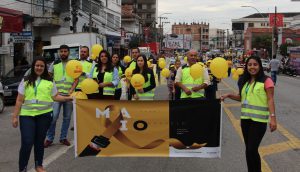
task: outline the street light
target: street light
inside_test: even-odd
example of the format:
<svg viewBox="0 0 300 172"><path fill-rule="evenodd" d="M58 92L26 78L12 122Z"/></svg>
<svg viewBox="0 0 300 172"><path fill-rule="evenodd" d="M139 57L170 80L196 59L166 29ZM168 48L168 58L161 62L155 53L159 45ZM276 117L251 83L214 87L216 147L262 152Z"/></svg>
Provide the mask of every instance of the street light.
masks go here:
<svg viewBox="0 0 300 172"><path fill-rule="evenodd" d="M244 6L246 5L240 7L248 8L252 8L256 10L262 17L263 18L267 18L269 16L263 16L263 15L258 9L253 6Z"/></svg>

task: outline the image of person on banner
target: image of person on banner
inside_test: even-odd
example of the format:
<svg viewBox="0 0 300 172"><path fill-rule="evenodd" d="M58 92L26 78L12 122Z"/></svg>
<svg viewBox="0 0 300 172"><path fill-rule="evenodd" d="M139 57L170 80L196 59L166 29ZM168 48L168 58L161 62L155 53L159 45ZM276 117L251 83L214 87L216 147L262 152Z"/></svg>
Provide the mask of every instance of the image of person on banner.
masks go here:
<svg viewBox="0 0 300 172"><path fill-rule="evenodd" d="M87 95L89 99L107 99L114 100L115 90L118 85L119 81L119 76L118 69L113 65L111 56L110 55L108 51L104 50L103 50L99 53L98 62L95 69L93 73L93 78L97 80L98 86L98 93L88 94Z"/></svg>
<svg viewBox="0 0 300 172"><path fill-rule="evenodd" d="M267 124L269 123L270 131L272 132L276 130L277 126L276 118L275 114L274 95L274 84L271 78L265 75L263 70L262 63L259 57L254 56L250 56L246 61L245 69L244 73L238 82L239 88L239 94L225 94L221 96L221 100L223 101L227 98L242 102L241 109L241 127L245 145L246 149L246 158L248 170L250 172L256 172L261 171L261 161L258 149L267 128Z"/></svg>
<svg viewBox="0 0 300 172"><path fill-rule="evenodd" d="M194 80L190 73L190 70L191 66L197 63L198 52L194 50L190 50L187 54L187 64L184 65L178 69L176 74L175 81L175 85L181 88L181 94L180 99L205 99L204 89L209 85L210 85L210 82L208 72L206 68L204 68L202 77L198 78L199 79Z"/></svg>
<svg viewBox="0 0 300 172"><path fill-rule="evenodd" d="M116 89L115 91L114 98L116 100L120 100L121 95L122 91L121 78L125 71L125 67L121 65L119 55L117 54L113 54L112 57L112 63L115 68L117 68L118 72L119 79L120 79Z"/></svg>
<svg viewBox="0 0 300 172"><path fill-rule="evenodd" d="M133 75L136 74L140 74L144 77L145 83L143 84L143 88L137 89L136 90L131 83L130 87L130 92L132 95L133 99L138 100L154 100L154 93L156 85L155 78L154 74L152 70L148 68L147 61L147 59L145 55L140 55L137 59L137 61L135 69L133 71Z"/></svg>
<svg viewBox="0 0 300 172"><path fill-rule="evenodd" d="M44 145L44 139L52 121L53 113L53 100L57 102L66 102L72 100L72 97L68 96L62 96L58 94L58 91L56 86L48 72L46 63L45 59L40 58L36 58L33 62L31 66L31 71L29 75L22 80L18 88L18 94L14 111L12 117L12 124L14 128L17 128L20 123L21 142L21 146L19 156L19 171L26 171L31 152L32 147L34 146L34 150L35 168L37 172L45 172L43 167Z"/></svg>
<svg viewBox="0 0 300 172"><path fill-rule="evenodd" d="M72 94L76 87L78 83L78 79L74 79L67 74L66 69L66 65L69 60L70 48L66 45L61 45L59 49L59 51L60 59L57 60L53 62L50 66L48 71L53 77L53 79L57 87L58 91L59 94L63 96L68 96ZM53 144L53 141L55 136L56 122L59 116L62 105L63 107L63 120L61 129L60 140L59 138L60 143L64 145L69 146L71 145L67 138L68 131L70 124L73 108L73 104L71 101L63 102L56 102L56 100L53 104L53 117L52 122L49 129L47 133L47 137L45 141L44 146L46 148Z"/></svg>

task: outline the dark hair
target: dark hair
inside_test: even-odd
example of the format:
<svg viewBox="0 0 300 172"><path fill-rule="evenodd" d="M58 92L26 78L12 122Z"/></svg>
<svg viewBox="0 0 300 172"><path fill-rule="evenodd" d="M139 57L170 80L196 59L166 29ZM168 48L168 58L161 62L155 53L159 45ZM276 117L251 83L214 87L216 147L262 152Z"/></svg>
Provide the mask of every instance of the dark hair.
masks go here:
<svg viewBox="0 0 300 172"><path fill-rule="evenodd" d="M264 82L267 77L264 72L263 69L262 63L260 58L256 56L251 56L246 60L244 72L238 83L239 87L240 95L241 93L241 91L243 87L246 83L251 81L251 76L249 72L248 71L248 64L251 59L252 59L258 62L259 66L259 70L257 74L256 74L254 86L255 86L255 85L257 81Z"/></svg>
<svg viewBox="0 0 300 172"><path fill-rule="evenodd" d="M131 51L135 49L137 49L140 54L140 49L137 47L133 47L131 50Z"/></svg>
<svg viewBox="0 0 300 172"><path fill-rule="evenodd" d="M273 58L274 59L276 59L276 55L274 53Z"/></svg>
<svg viewBox="0 0 300 172"><path fill-rule="evenodd" d="M100 72L102 71L102 63L100 57L101 59L101 55L103 52L106 56L108 60L106 64L106 67L105 72L112 72L113 70L112 60L110 55L108 51L104 50L102 50L99 54L98 60L97 71Z"/></svg>
<svg viewBox="0 0 300 172"><path fill-rule="evenodd" d="M65 45L61 45L59 49L61 50L62 49L67 49L69 52L69 46L64 44Z"/></svg>
<svg viewBox="0 0 300 172"><path fill-rule="evenodd" d="M25 85L28 86L30 85L35 86L35 82L38 76L36 74L34 70L35 69L35 65L37 61L42 61L44 63L45 67L43 72L41 76L40 77L40 78L45 80L52 81L52 77L49 75L47 67L47 64L44 58L38 57L34 59L31 65L31 69L30 74L26 77L25 77L24 81L28 81L29 82Z"/></svg>
<svg viewBox="0 0 300 172"><path fill-rule="evenodd" d="M84 48L86 48L88 51L89 54L89 47L87 46L82 46L81 49Z"/></svg>
<svg viewBox="0 0 300 172"><path fill-rule="evenodd" d="M146 56L143 54L141 54L141 55L137 57L137 59L141 57L143 58L144 62L144 64L142 74L144 76L145 80L146 83L148 80L149 79L147 74L150 72L147 72L151 69L148 68L147 60ZM141 70L138 66L138 62L136 62L136 66L132 73L135 74L140 73Z"/></svg>
<svg viewBox="0 0 300 172"><path fill-rule="evenodd" d="M119 67L120 65L120 56L116 53L115 53L111 56L114 57L112 56L117 55L119 59L119 60L116 65L116 67Z"/></svg>

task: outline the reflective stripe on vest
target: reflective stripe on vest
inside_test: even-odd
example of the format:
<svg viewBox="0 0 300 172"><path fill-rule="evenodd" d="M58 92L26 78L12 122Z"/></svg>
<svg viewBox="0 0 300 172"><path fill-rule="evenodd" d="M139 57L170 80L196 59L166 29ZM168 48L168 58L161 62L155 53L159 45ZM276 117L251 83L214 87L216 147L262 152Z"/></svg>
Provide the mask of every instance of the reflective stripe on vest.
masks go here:
<svg viewBox="0 0 300 172"><path fill-rule="evenodd" d="M241 92L241 99L242 103L241 110L241 119L250 119L254 121L266 123L268 122L269 114L269 110L267 100L267 95L265 90L264 83L260 82L256 82L254 87L254 83L253 83L248 86L248 83L245 84ZM247 93L246 90L247 86L249 87Z"/></svg>
<svg viewBox="0 0 300 172"><path fill-rule="evenodd" d="M105 72L104 76L103 83L109 83L113 81L113 72ZM114 95L115 91L115 87L114 86L112 87L104 87L103 90L103 95Z"/></svg>
<svg viewBox="0 0 300 172"><path fill-rule="evenodd" d="M22 104L20 116L35 116L49 112L53 111L53 107L52 106L53 102L52 98L53 82L41 79L39 86L37 87L36 96L35 93L35 89L32 85L28 86L27 85L27 81L24 83L25 87L25 92L24 97L25 99L23 104Z"/></svg>
<svg viewBox="0 0 300 172"><path fill-rule="evenodd" d="M199 91L195 92L193 91L192 90L193 87L198 86L204 83L204 81L203 77L199 78L195 80L194 80L190 74L190 67L188 66L183 68L182 69L182 76L181 83L186 86L186 87L192 91L191 95L187 95L184 91L181 91L181 97L179 98L199 98L204 97L204 89L200 89Z"/></svg>
<svg viewBox="0 0 300 172"><path fill-rule="evenodd" d="M153 89L147 92L142 93L138 93L136 90L136 92L139 98L139 100L153 100L154 98L154 93L155 89ZM151 80L150 76L151 78L151 74L147 74L148 78L148 80L145 84L144 82L143 88L146 88L150 86L151 85L150 80Z"/></svg>
<svg viewBox="0 0 300 172"><path fill-rule="evenodd" d="M68 93L74 82L74 79L68 76L65 70L65 67L61 61L60 63L56 64L53 65L54 72L53 76L59 93Z"/></svg>

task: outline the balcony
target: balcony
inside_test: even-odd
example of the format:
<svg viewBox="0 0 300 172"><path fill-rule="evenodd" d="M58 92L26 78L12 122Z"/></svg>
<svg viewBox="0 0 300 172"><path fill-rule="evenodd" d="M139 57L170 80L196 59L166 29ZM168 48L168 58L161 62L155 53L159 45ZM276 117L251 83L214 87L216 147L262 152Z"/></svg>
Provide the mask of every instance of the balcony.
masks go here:
<svg viewBox="0 0 300 172"><path fill-rule="evenodd" d="M36 27L60 27L62 23L60 18L56 16L52 16L54 17L34 17L34 19L33 26Z"/></svg>

